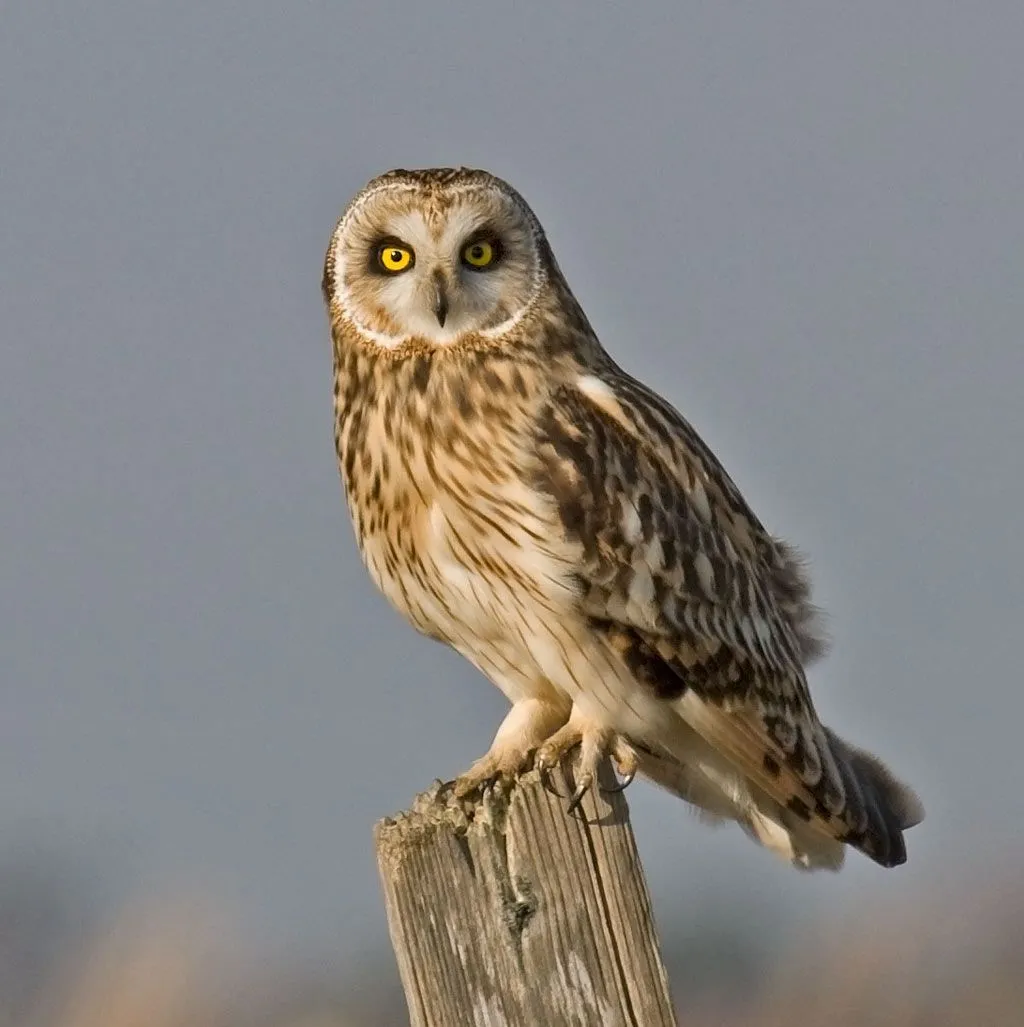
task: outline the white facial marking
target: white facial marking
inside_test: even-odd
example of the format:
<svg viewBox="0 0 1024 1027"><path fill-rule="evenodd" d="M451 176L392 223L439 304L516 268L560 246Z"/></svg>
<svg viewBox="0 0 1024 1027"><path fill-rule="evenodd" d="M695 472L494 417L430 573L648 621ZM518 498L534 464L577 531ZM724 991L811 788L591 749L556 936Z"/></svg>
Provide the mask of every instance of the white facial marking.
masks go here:
<svg viewBox="0 0 1024 1027"><path fill-rule="evenodd" d="M407 195L418 190L414 184L390 183L366 192L337 228L334 247L335 284L334 302L345 317L365 339L390 350L416 338L441 347L453 344L471 332L494 338L511 329L530 311L546 279L539 260L534 225L528 211L516 211L506 195L474 185L450 188L451 203L439 233L428 225L421 211L409 208ZM373 239L371 229L380 235L396 237L411 248L416 259L408 269L374 283L369 310L353 296L354 289L346 284L346 250L350 263L367 259L358 240ZM474 234L495 224L504 252L500 261L487 270L475 270L464 265L461 251ZM439 323L435 309L436 281L444 281L449 305L444 324ZM375 305L382 307L396 327L392 331L373 327ZM391 196L401 196L405 210L388 213L387 200ZM498 311L510 313L500 322L491 324Z"/></svg>

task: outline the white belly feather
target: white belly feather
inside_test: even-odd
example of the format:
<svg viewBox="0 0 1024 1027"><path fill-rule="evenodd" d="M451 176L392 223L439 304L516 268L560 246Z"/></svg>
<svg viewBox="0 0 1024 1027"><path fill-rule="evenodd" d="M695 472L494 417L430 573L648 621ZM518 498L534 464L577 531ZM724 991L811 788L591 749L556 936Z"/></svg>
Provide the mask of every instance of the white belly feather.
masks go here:
<svg viewBox="0 0 1024 1027"><path fill-rule="evenodd" d="M625 664L578 612L570 574L572 553L547 549L532 536L539 534L543 521L539 515L535 524L502 525L514 542L493 533L481 537L463 518L456 503L437 498L423 515L417 539L418 574L409 568L398 575L388 574L383 557L383 540L372 536L364 539L364 556L371 574L390 601L422 631L451 645L502 689L512 703L554 691L585 708L589 715L628 737L640 739L661 733L676 720L669 707L640 690ZM515 574L497 574L469 561L454 540L472 538L471 545L484 546L487 564L510 567Z"/></svg>

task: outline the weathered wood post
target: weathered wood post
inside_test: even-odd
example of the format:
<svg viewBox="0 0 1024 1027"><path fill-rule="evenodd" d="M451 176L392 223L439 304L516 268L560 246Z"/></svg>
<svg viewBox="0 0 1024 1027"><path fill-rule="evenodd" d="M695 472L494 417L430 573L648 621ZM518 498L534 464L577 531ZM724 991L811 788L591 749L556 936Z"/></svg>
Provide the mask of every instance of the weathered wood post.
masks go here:
<svg viewBox="0 0 1024 1027"><path fill-rule="evenodd" d="M380 822L375 829L376 852L385 894L389 927L414 1027L598 1027L673 1027L675 1023L666 972L658 948L651 907L622 793L589 792L576 816L566 814L566 802L546 789L535 771L523 776L507 794L490 792L477 804L460 803L439 783L418 797L410 810ZM571 774L560 771L551 776L565 796L571 792ZM607 786L615 780L606 764L601 778Z"/></svg>

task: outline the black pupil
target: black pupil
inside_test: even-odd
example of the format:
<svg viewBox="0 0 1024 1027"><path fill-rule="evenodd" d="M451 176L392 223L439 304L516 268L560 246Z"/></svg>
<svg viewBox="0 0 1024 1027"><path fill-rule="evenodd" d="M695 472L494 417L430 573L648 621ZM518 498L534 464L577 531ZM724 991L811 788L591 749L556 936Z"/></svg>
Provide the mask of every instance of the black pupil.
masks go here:
<svg viewBox="0 0 1024 1027"><path fill-rule="evenodd" d="M397 263L401 261L402 255L400 250L395 249L391 251L390 256L392 262Z"/></svg>
<svg viewBox="0 0 1024 1027"><path fill-rule="evenodd" d="M477 244L472 247L471 253L474 259L482 259L484 255L484 250L481 245Z"/></svg>

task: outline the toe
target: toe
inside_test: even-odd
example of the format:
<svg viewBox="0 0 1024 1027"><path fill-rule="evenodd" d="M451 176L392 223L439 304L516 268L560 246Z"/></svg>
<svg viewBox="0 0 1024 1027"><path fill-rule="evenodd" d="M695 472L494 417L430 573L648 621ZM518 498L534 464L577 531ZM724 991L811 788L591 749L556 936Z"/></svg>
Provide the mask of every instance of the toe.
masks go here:
<svg viewBox="0 0 1024 1027"><path fill-rule="evenodd" d="M537 751L534 764L543 770L549 770L558 766L567 754L580 745L583 736L579 729L573 725L567 724L552 735Z"/></svg>
<svg viewBox="0 0 1024 1027"><path fill-rule="evenodd" d="M498 769L495 761L491 754L487 754L473 763L467 771L458 777L454 783L454 792L457 798L463 798L479 790L486 784L495 777Z"/></svg>
<svg viewBox="0 0 1024 1027"><path fill-rule="evenodd" d="M619 735L614 741L609 753L619 777L619 782L614 786L603 790L610 793L621 791L630 785L635 778L638 771L639 760L636 750Z"/></svg>
<svg viewBox="0 0 1024 1027"><path fill-rule="evenodd" d="M454 790L456 797L463 798L492 785L508 787L529 764L531 752L514 748L493 749L478 760L462 775L454 782Z"/></svg>

